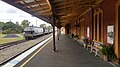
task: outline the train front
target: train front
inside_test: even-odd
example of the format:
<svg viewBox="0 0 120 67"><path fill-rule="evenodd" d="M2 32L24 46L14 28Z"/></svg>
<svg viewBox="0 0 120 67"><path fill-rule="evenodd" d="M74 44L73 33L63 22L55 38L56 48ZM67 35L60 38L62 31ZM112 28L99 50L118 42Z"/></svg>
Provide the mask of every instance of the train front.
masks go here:
<svg viewBox="0 0 120 67"><path fill-rule="evenodd" d="M33 32L34 33L33 27L25 27L23 34L26 40L27 39L34 38Z"/></svg>

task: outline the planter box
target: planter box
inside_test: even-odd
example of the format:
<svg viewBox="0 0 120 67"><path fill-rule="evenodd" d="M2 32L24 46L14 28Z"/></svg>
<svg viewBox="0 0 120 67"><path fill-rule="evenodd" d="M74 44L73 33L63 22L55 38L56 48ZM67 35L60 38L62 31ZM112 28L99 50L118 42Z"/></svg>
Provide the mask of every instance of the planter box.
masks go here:
<svg viewBox="0 0 120 67"><path fill-rule="evenodd" d="M115 60L113 60L112 63L117 64L119 64L119 60L117 59Z"/></svg>
<svg viewBox="0 0 120 67"><path fill-rule="evenodd" d="M78 40L78 38L74 38L74 40Z"/></svg>
<svg viewBox="0 0 120 67"><path fill-rule="evenodd" d="M103 60L106 62L108 62L108 57L105 55L103 55Z"/></svg>
<svg viewBox="0 0 120 67"><path fill-rule="evenodd" d="M81 40L79 39L76 41L81 44Z"/></svg>

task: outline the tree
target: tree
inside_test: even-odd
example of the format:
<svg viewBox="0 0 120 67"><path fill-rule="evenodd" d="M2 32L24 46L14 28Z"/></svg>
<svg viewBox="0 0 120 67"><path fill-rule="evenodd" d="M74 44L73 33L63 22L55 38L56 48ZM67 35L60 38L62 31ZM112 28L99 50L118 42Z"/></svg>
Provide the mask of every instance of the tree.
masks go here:
<svg viewBox="0 0 120 67"><path fill-rule="evenodd" d="M16 33L22 33L24 28L21 26L17 24L16 23L15 28Z"/></svg>
<svg viewBox="0 0 120 67"><path fill-rule="evenodd" d="M15 33L15 24L14 23L10 21L11 22L6 22L3 27L3 33L7 34L8 33L12 33L10 32Z"/></svg>
<svg viewBox="0 0 120 67"><path fill-rule="evenodd" d="M2 30L4 34L15 33L22 33L23 31L23 27L18 24L19 23L15 24L14 23L10 21L11 22L8 22L4 23ZM1 26L1 25L0 24L0 26Z"/></svg>
<svg viewBox="0 0 120 67"><path fill-rule="evenodd" d="M41 24L40 27L42 28L46 28L46 24Z"/></svg>
<svg viewBox="0 0 120 67"><path fill-rule="evenodd" d="M3 27L5 23L4 22L0 22L0 29L3 29Z"/></svg>
<svg viewBox="0 0 120 67"><path fill-rule="evenodd" d="M50 25L46 27L49 29L52 29L52 26Z"/></svg>
<svg viewBox="0 0 120 67"><path fill-rule="evenodd" d="M16 22L16 25L19 25L19 22Z"/></svg>
<svg viewBox="0 0 120 67"><path fill-rule="evenodd" d="M11 29L14 30L15 28L15 24L12 22L6 22L3 27L3 30Z"/></svg>
<svg viewBox="0 0 120 67"><path fill-rule="evenodd" d="M27 27L28 25L29 27L30 22L27 20L23 20L22 23L23 28Z"/></svg>

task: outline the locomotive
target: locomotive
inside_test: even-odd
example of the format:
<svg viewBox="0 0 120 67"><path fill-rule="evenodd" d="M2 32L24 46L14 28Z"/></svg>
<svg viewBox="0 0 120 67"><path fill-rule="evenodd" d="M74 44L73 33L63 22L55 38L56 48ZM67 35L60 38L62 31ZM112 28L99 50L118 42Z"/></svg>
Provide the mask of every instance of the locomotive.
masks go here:
<svg viewBox="0 0 120 67"><path fill-rule="evenodd" d="M52 30L39 27L29 26L27 27L25 27L23 34L26 40L27 39L32 39L38 36L39 36L51 33L52 31Z"/></svg>

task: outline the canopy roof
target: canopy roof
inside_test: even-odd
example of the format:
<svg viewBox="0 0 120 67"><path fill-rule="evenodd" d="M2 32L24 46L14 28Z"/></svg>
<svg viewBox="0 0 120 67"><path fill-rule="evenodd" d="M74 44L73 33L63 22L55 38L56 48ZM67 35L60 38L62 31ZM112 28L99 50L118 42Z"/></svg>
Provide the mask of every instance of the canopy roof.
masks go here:
<svg viewBox="0 0 120 67"><path fill-rule="evenodd" d="M77 19L89 10L90 10L91 5L93 7L97 5L98 4L104 0L1 0L8 3L20 9L33 15L34 16L38 17L38 18L43 20L51 24L52 24L51 17L54 16L58 22L55 23L57 24L55 24L57 27L62 26L66 26L66 25L76 21Z"/></svg>

